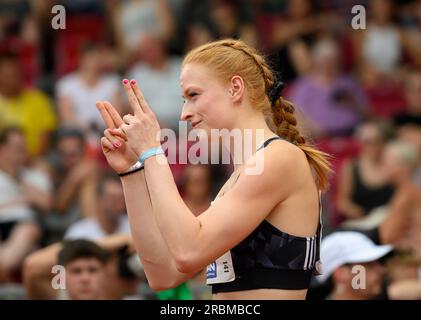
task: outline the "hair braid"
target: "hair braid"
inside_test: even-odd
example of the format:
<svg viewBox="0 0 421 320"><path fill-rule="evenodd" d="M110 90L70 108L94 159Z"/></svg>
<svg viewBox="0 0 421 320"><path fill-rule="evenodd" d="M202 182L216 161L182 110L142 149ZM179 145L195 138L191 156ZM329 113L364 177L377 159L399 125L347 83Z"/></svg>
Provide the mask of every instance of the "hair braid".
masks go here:
<svg viewBox="0 0 421 320"><path fill-rule="evenodd" d="M184 60L183 65L190 62L203 64L210 67L218 76L225 81L229 81L233 75L240 75L243 79L247 90L249 102L258 110L261 110L276 133L280 136L295 144L305 153L310 164L316 174L318 187L322 190L328 188L328 177L331 170L329 162L329 155L321 151L306 143L305 139L301 134L297 125L297 121L294 114L295 108L293 104L282 97L271 103L271 92L275 84L275 77L265 58L255 49L240 40L229 39L225 39L206 44L194 49L187 54Z"/></svg>
<svg viewBox="0 0 421 320"><path fill-rule="evenodd" d="M274 83L274 79L273 74L265 60L264 57L253 48L249 46L242 42L233 40L231 41L226 41L222 44L229 47L234 49L239 50L254 60L254 62L261 71L265 84L265 88L266 94L271 89Z"/></svg>
<svg viewBox="0 0 421 320"><path fill-rule="evenodd" d="M295 108L293 104L285 99L281 97L276 100L272 106L273 118L274 123L277 129L277 134L286 139L296 144L305 144L305 138L301 135L297 126L297 121L294 115ZM262 55L258 53L255 49L241 42L233 40L231 41L225 41L223 44L237 50L241 51L253 59L255 63L261 70L265 85L265 90L267 94L274 84L274 77L270 68Z"/></svg>

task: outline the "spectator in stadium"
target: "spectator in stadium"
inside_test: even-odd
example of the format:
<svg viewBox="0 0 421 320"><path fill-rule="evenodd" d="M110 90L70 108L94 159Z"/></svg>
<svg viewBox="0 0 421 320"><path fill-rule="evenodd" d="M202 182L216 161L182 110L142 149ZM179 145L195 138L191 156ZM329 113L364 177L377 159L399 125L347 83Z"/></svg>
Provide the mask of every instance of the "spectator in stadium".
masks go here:
<svg viewBox="0 0 421 320"><path fill-rule="evenodd" d="M28 1L5 1L0 4L0 25L2 33L0 40L7 37L9 34L16 35L19 29L19 27L29 15L31 10L31 7Z"/></svg>
<svg viewBox="0 0 421 320"><path fill-rule="evenodd" d="M383 148L390 134L386 123L375 121L371 121L363 124L357 128L356 135L357 140L361 148L358 158L354 160L346 160L341 169L339 184L338 199L338 210L346 219L357 220L369 214L373 210L388 203L393 194L393 187L389 184L388 179L381 165Z"/></svg>
<svg viewBox="0 0 421 320"><path fill-rule="evenodd" d="M96 198L95 191L98 174L98 165L93 160L89 159L85 156L85 139L82 133L78 129L62 128L57 133L57 153L52 156L47 170L50 172L54 182L55 193L53 211L44 217L43 222L46 233L46 243L50 243L61 240L68 227L82 217L86 217L94 215L92 208Z"/></svg>
<svg viewBox="0 0 421 320"><path fill-rule="evenodd" d="M406 106L406 110L402 113L395 117L394 121L399 139L412 144L416 147L420 155L421 155L421 68L412 69L407 72L404 83ZM419 186L421 186L421 163L420 163L414 173L413 180ZM421 156L419 160L421 161Z"/></svg>
<svg viewBox="0 0 421 320"><path fill-rule="evenodd" d="M353 221L345 222L341 227L346 230L354 230L362 232L377 244L392 244L402 250L413 250L416 256L421 257L420 247L421 239L421 220L420 188L414 183L412 178L414 170L419 162L419 156L415 147L411 144L399 140L395 140L387 144L383 153L382 165L389 181L391 182L395 190L393 196L387 204L372 211L370 215L359 219L355 224Z"/></svg>
<svg viewBox="0 0 421 320"><path fill-rule="evenodd" d="M411 125L419 127L421 126L421 68L413 68L406 72L404 84L406 105L406 110L401 114L397 115L395 119L395 124L400 127L407 125Z"/></svg>
<svg viewBox="0 0 421 320"><path fill-rule="evenodd" d="M127 78L134 79L142 84L143 94L148 101L155 106L155 111L157 115L162 123L161 127L174 129L178 133L178 127L179 115L183 102L178 83L178 78L181 71L181 59L177 57L169 57L164 42L151 34L145 34L141 41L140 50L140 59L128 72Z"/></svg>
<svg viewBox="0 0 421 320"><path fill-rule="evenodd" d="M416 0L412 0L404 2L400 2L397 7L399 18L399 24L407 36L408 40L411 44L415 46L416 50L421 50L421 20L419 14L421 7L421 2ZM397 5L397 3L394 4Z"/></svg>
<svg viewBox="0 0 421 320"><path fill-rule="evenodd" d="M118 176L112 173L106 173L101 175L96 185L96 195L89 207L92 212L90 217L86 217L72 224L67 230L64 236L65 240L85 239L95 241L114 235L130 235L130 229L125 206L123 190ZM109 298L121 299L122 296L135 294L137 283L138 285L138 277L130 272L125 272L120 275L121 263L122 259L129 259L133 256L122 246L121 248L116 248L115 253L110 256L110 263L107 267L108 277L107 275L108 282L104 285Z"/></svg>
<svg viewBox="0 0 421 320"><path fill-rule="evenodd" d="M187 51L211 41L213 39L207 27L199 23L193 23L186 26L185 27L185 34L186 34L184 39L185 43L183 46L183 51L185 50Z"/></svg>
<svg viewBox="0 0 421 320"><path fill-rule="evenodd" d="M400 138L414 144L419 150L421 153L421 68L408 70L406 74L404 83L404 87L406 106L406 110L394 118L394 123L397 128L397 133Z"/></svg>
<svg viewBox="0 0 421 320"><path fill-rule="evenodd" d="M115 36L121 57L130 62L137 56L138 52L143 46L142 40L144 36L152 34L154 37L160 39L163 43L167 43L171 38L175 31L175 23L174 18L167 0L130 0L126 1L115 1L115 5L111 11Z"/></svg>
<svg viewBox="0 0 421 320"><path fill-rule="evenodd" d="M275 56L275 67L280 73L285 82L289 82L310 71L311 63L310 51L312 45L317 41L317 35L323 27L323 22L320 15L316 13L315 4L308 0L294 0L288 1L285 14L278 18L273 25L270 40L270 45L276 53Z"/></svg>
<svg viewBox="0 0 421 320"><path fill-rule="evenodd" d="M52 287L52 281L55 276L52 272L53 265L59 264L63 265L62 257L60 256L60 252L69 245L77 248L80 257L86 256L86 251L91 251L94 246L94 252L107 253L108 258L106 263L99 264L91 259L82 259L80 268L89 270L90 263L95 264L95 271L91 278L89 272L85 273L87 280L91 283L93 288L98 288L100 292L92 290L92 295L89 299L120 299L136 294L142 271L141 266L138 261L132 259L137 257L133 256L132 241L129 235L125 234L115 234L96 240L94 244L91 240L77 239L56 243L40 250L35 252L26 258L23 269L24 281L28 299L58 299L66 296L63 292L59 292ZM82 277L73 277L75 286L82 281ZM65 265L67 273L69 267ZM68 290L73 286L67 286ZM130 251L130 255L125 254Z"/></svg>
<svg viewBox="0 0 421 320"><path fill-rule="evenodd" d="M56 117L49 99L47 95L37 89L29 88L24 88L19 59L13 54L4 53L0 55L0 129L10 126L16 126L21 128L25 134L27 149L30 156L34 156L46 153L49 147L50 141L50 134L56 127Z"/></svg>
<svg viewBox="0 0 421 320"><path fill-rule="evenodd" d="M209 14L210 22L210 30L214 39L229 38L240 38L251 46L256 46L259 44L255 28L251 19L250 5L246 2L239 3L239 1L233 0L219 0L215 1L211 1Z"/></svg>
<svg viewBox="0 0 421 320"><path fill-rule="evenodd" d="M394 244L397 248L405 250L413 250L415 255L421 259L421 191L419 186L415 185L412 179L413 173L419 161L419 156L414 146L410 144L400 141L394 141L387 144L384 154L384 161L385 169L396 190L395 193L387 207L385 208L379 229L379 234L380 242Z"/></svg>
<svg viewBox="0 0 421 320"><path fill-rule="evenodd" d="M96 200L92 204L91 210L95 211L91 217L87 217L76 222L69 227L64 237L66 239L75 239L82 238L95 241L95 240L114 234L130 234L130 229L127 216L125 212L125 206L123 190L118 176L112 173L101 175L97 185L97 195Z"/></svg>
<svg viewBox="0 0 421 320"><path fill-rule="evenodd" d="M82 49L82 54L79 67L77 71L65 76L58 81L56 87L56 93L61 126L81 129L85 134L89 134L95 137L104 130L100 117L98 117L95 107L96 98L98 94L105 97L106 100L114 102L119 111L122 106L122 101L120 93L118 76L112 73L107 73L110 66L106 65L107 60L106 56L107 48L98 43L86 43ZM96 139L92 138L87 141L90 146L92 143L94 148Z"/></svg>
<svg viewBox="0 0 421 320"><path fill-rule="evenodd" d="M387 78L392 79L396 78L397 72L401 66L406 55L411 59L413 64L420 65L420 51L407 35L397 24L394 20L396 11L394 1L390 0L369 0L369 16L366 29L353 33L355 44L357 67L362 74L363 81L368 85L379 84Z"/></svg>
<svg viewBox="0 0 421 320"><path fill-rule="evenodd" d="M36 252L27 258L24 269L24 277L28 298L41 299L62 299L66 298L72 300L96 300L103 297L104 288L104 284L107 279L105 269L109 256L108 252L96 244L86 240L74 240L66 242L62 245L53 247L49 247ZM54 277L53 269L54 265L59 265L65 268L63 273L59 270ZM39 274L40 270L45 271L45 274ZM40 260L36 261L37 257L43 258ZM54 283L57 287L53 287Z"/></svg>
<svg viewBox="0 0 421 320"><path fill-rule="evenodd" d="M0 136L0 250L0 274L4 275L2 280L0 276L0 282L9 278L16 272L25 256L31 252L36 247L41 236L41 230L37 222L37 215L50 211L52 200L52 184L47 175L41 171L26 166L27 152L24 134L20 129L14 128L10 128L3 131Z"/></svg>
<svg viewBox="0 0 421 320"><path fill-rule="evenodd" d="M103 292L103 287L106 280L105 268L108 258L108 253L96 244L83 240L76 240L64 243L63 247L58 254L58 265L65 267L65 287L69 300L98 300Z"/></svg>
<svg viewBox="0 0 421 320"><path fill-rule="evenodd" d="M299 114L301 123L308 135L311 135L316 138L330 136L348 136L352 134L354 127L360 123L368 114L368 101L362 89L356 81L349 76L341 72L340 59L340 52L338 47L333 40L325 38L317 42L312 49L312 69L311 73L305 76L298 78L291 90L290 97L291 101L297 105L301 112Z"/></svg>
<svg viewBox="0 0 421 320"><path fill-rule="evenodd" d="M335 232L324 238L321 247L321 259L323 262L323 274L315 278L320 283L331 281L332 285L332 290L326 299L331 300L370 300L379 298L383 290L383 284L385 273L385 269L380 260L392 251L393 247L390 245L377 245L364 235L358 232L347 231L349 232Z"/></svg>

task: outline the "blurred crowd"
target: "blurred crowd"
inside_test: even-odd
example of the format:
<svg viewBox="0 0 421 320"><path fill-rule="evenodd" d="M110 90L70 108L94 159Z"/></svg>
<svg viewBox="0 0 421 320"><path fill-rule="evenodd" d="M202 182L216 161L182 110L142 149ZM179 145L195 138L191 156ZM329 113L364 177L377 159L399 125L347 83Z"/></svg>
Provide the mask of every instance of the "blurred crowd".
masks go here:
<svg viewBox="0 0 421 320"><path fill-rule="evenodd" d="M203 274L172 290L153 292L147 285L141 264L133 248L121 184L115 173L110 172L99 145L104 125L95 107L96 100L109 100L122 115L130 111L120 84L122 78L136 79L163 127L174 129L176 133L183 103L179 86L179 76L183 54L192 48L212 40L229 37L239 38L263 51L276 74L286 83L283 95L295 104L301 130L321 149L331 154L334 170L329 191L323 197L324 234L340 235L325 251L339 254L337 259L326 257L330 277L322 281L330 286L315 284L314 297L370 299L376 297L400 299L413 285L415 298L421 299L417 286L421 281L421 107L421 1L365 0L248 0L42 0L1 0L0 5L0 299L202 299L210 297L210 291L203 283ZM185 202L196 216L205 210L233 168L229 165L209 165L173 164L171 168ZM381 278L367 283L381 288L373 293L356 297L344 289L353 275L350 264L361 262ZM362 250L379 250L393 246L393 256L381 265L370 268L373 262L391 253L371 254L368 260L344 257L347 251L334 246L360 240ZM363 5L367 12L366 29L352 29L353 5ZM52 285L56 276L52 269L57 263L67 267L66 290L55 290ZM66 8L65 29L53 29L51 8L58 4ZM331 260L342 262L329 267Z"/></svg>

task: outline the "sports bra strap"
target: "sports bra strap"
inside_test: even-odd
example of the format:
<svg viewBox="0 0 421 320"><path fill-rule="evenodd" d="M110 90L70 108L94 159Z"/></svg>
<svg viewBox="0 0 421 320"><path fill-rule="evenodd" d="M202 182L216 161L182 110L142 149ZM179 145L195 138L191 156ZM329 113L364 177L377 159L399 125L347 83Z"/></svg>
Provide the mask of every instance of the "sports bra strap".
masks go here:
<svg viewBox="0 0 421 320"><path fill-rule="evenodd" d="M278 136L273 137L269 138L258 148L257 148L256 152L264 148L268 145L273 141L276 140L284 140L284 139Z"/></svg>

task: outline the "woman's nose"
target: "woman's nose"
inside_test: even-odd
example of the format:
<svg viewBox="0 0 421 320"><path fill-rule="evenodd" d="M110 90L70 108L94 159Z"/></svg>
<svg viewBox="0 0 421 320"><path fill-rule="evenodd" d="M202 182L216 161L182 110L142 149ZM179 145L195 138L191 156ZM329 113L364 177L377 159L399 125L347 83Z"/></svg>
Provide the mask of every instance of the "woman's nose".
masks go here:
<svg viewBox="0 0 421 320"><path fill-rule="evenodd" d="M180 117L181 121L187 121L191 118L193 114L186 106L187 105L184 105L182 111L181 115Z"/></svg>

